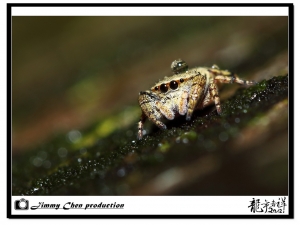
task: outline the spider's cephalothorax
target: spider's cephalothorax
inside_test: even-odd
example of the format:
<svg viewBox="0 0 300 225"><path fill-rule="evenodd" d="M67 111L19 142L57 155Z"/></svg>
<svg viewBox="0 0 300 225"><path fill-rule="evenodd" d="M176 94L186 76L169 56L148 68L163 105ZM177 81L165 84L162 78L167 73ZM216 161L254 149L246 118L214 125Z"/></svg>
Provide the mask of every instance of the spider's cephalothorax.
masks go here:
<svg viewBox="0 0 300 225"><path fill-rule="evenodd" d="M168 127L161 121L163 117L169 120L173 120L178 115L185 115L187 120L191 119L192 114L195 109L201 109L207 105L212 101L214 101L218 114L221 114L220 98L219 97L216 82L225 83L236 83L244 85L252 85L256 82L243 80L239 78L233 73L226 70L221 70L215 65L210 68L206 67L196 67L188 70L188 65L183 60L179 59L172 62L171 67L174 74L173 76L167 77L157 83L149 90L140 92L139 95L139 101L142 111L142 115L138 125L138 139L142 139L143 135L143 124L147 118L160 128L165 129Z"/></svg>

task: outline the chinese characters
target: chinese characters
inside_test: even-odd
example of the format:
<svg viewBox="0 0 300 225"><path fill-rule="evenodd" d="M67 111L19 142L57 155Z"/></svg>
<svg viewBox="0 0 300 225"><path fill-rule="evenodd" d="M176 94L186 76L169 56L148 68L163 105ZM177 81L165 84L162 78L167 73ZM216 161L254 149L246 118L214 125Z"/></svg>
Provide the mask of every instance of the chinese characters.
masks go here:
<svg viewBox="0 0 300 225"><path fill-rule="evenodd" d="M250 208L251 212L256 213L283 213L285 212L285 208L287 205L285 201L286 201L286 197L282 197L277 199L279 200L277 201L273 200L271 201L266 200L266 198L264 202L259 201L261 200L253 198L250 202L250 205L247 207Z"/></svg>

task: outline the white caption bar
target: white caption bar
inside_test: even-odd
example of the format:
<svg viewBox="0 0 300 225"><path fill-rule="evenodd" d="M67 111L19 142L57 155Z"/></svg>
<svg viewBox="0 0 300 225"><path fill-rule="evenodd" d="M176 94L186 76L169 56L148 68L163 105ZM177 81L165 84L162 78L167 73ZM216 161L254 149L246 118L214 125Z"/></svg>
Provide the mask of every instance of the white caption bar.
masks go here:
<svg viewBox="0 0 300 225"><path fill-rule="evenodd" d="M12 15L15 16L288 16L288 7L200 7L132 7L104 7L98 6L100 7L12 7Z"/></svg>
<svg viewBox="0 0 300 225"><path fill-rule="evenodd" d="M271 215L286 215L289 213L287 196L161 196L163 197L155 196L12 196L12 215Z"/></svg>

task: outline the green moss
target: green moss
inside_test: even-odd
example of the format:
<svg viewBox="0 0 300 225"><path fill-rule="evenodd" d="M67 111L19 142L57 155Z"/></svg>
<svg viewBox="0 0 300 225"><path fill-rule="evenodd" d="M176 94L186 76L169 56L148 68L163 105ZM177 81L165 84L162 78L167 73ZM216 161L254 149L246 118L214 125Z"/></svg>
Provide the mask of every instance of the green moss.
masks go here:
<svg viewBox="0 0 300 225"><path fill-rule="evenodd" d="M139 109L136 105L127 109L127 114L123 112L109 117L85 132L82 132L82 138L76 143L66 142L65 135L59 136L47 144L13 159L13 179L12 190L14 195L107 195L130 194L132 190L146 182L171 165L180 165L188 162L192 159L214 151L221 155L221 150L229 147L231 142L237 137L242 129L252 123L255 118L259 118L275 104L288 98L288 76L282 76L262 81L256 85L245 89L241 87L233 97L222 103L223 116L218 116L213 106L194 113L192 120L188 122L182 117L168 123L168 130L162 131L151 125L148 134L140 141L136 141L136 134ZM60 148L64 148L65 156L58 153Z"/></svg>

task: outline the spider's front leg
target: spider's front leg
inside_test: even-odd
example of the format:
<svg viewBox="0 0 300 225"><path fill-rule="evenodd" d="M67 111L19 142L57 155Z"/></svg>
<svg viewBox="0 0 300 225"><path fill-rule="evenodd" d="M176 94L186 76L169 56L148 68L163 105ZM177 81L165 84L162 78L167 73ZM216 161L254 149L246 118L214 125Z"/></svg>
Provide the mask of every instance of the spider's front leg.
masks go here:
<svg viewBox="0 0 300 225"><path fill-rule="evenodd" d="M141 107L142 111L142 113L141 118L138 124L138 133L137 137L140 141L141 140L143 136L143 126L147 118L151 121L157 126L161 129L167 129L166 125L160 121L163 115L168 119L173 119L175 115L174 116L174 112L173 112L162 104L158 96L148 91L144 91L146 92L140 92L139 97L139 103Z"/></svg>
<svg viewBox="0 0 300 225"><path fill-rule="evenodd" d="M192 81L191 87L188 98L189 98L188 104L187 107L186 120L190 121L193 112L197 106L200 100L201 101L203 99L206 91L206 84L207 76L199 74L193 77L191 83Z"/></svg>

